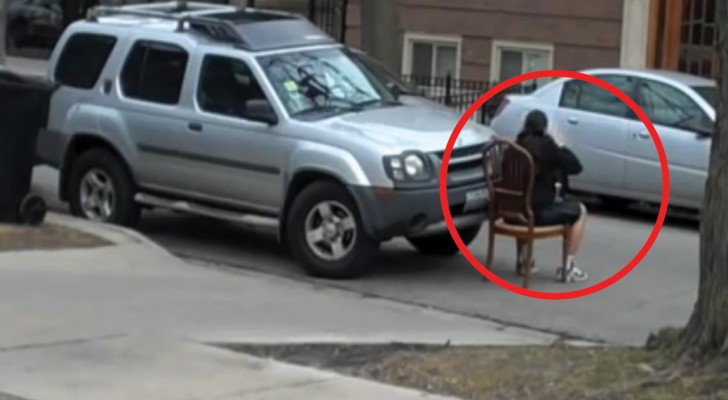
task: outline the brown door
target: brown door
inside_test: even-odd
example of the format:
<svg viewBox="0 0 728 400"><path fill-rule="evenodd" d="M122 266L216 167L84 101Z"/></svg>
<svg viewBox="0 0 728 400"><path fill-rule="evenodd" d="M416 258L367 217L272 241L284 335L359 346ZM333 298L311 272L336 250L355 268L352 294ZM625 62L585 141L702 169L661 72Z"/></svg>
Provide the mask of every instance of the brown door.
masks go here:
<svg viewBox="0 0 728 400"><path fill-rule="evenodd" d="M684 72L713 78L716 72L715 63L716 54L714 47L717 37L717 31L715 23L716 0L685 0L681 24L680 47L678 58L678 69Z"/></svg>
<svg viewBox="0 0 728 400"><path fill-rule="evenodd" d="M650 46L648 50L648 66L656 68L677 70L703 76L710 77L714 75L715 54L713 48L717 34L715 26L715 12L716 0L653 0L651 6L650 33Z"/></svg>

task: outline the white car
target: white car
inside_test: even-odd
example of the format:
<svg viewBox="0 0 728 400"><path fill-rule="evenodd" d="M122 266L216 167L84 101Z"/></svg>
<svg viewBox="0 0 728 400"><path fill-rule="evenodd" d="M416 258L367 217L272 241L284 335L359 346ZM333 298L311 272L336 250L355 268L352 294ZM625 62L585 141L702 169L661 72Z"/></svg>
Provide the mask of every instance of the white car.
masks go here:
<svg viewBox="0 0 728 400"><path fill-rule="evenodd" d="M605 90L582 81L563 78L552 81L530 95L510 95L505 98L490 125L501 136L515 138L522 128L525 116L530 110L540 109L549 115L549 131L556 139L569 146L583 162L584 170L581 174L570 179L570 189L599 195L611 205L623 207L633 200L657 203L661 202L662 176L657 151L646 127L622 101ZM591 69L583 72L611 83L636 101L655 125L669 162L671 188L669 205L696 210L701 207L710 154L710 144L715 124L717 91L716 83L711 80L671 71L628 69Z"/></svg>

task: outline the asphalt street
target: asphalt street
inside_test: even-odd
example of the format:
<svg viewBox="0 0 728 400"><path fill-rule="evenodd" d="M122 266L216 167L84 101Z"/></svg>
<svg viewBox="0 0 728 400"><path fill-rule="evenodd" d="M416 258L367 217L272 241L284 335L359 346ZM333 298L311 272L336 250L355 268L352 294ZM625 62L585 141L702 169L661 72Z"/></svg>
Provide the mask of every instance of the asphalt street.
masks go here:
<svg viewBox="0 0 728 400"><path fill-rule="evenodd" d="M586 338L631 345L642 345L650 332L664 326L683 325L688 318L696 295L698 276L698 224L688 220L669 218L651 251L634 271L620 282L594 295L572 300L549 301L526 298L509 292L486 280L461 256L443 259L420 256L402 239L385 244L370 274L357 280L341 282L317 281L320 285L334 286L362 294L474 316ZM251 269L301 280L311 281L278 247L273 232L166 212L146 213L139 230L178 255L223 264L231 274L238 269ZM583 284L561 284L553 281L554 270L560 259L560 241L547 241L536 245L537 264L541 270L532 282L532 289L549 292L574 290L600 282L614 274L632 259L645 242L655 221L655 214L634 212L627 215L592 214L581 253L578 258L579 266L590 272L590 281ZM492 269L502 277L520 285L514 271L515 250L512 241L500 240L497 244L495 264ZM34 175L34 190L44 195L58 211L65 208L56 202L56 172L40 167ZM486 251L485 229L469 250L483 262Z"/></svg>

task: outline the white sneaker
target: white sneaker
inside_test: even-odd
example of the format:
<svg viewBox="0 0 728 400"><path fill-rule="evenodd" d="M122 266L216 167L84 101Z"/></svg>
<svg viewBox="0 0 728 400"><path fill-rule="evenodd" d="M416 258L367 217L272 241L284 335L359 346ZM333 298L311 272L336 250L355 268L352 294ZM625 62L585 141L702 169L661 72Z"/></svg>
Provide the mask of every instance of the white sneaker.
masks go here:
<svg viewBox="0 0 728 400"><path fill-rule="evenodd" d="M572 264L568 271L567 270L566 279L564 279L564 267L559 267L556 272L556 280L562 282L571 283L582 282L588 280L588 273L580 269L573 264Z"/></svg>

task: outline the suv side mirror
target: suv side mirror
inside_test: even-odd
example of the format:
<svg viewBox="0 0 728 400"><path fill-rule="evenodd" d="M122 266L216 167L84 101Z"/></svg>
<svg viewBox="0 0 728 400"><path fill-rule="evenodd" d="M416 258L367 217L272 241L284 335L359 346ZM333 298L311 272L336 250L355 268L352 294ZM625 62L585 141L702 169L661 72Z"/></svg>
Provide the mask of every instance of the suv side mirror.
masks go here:
<svg viewBox="0 0 728 400"><path fill-rule="evenodd" d="M246 103L247 118L253 121L261 122L270 125L274 125L278 123L278 118L271 104L266 100L262 99L248 100Z"/></svg>

